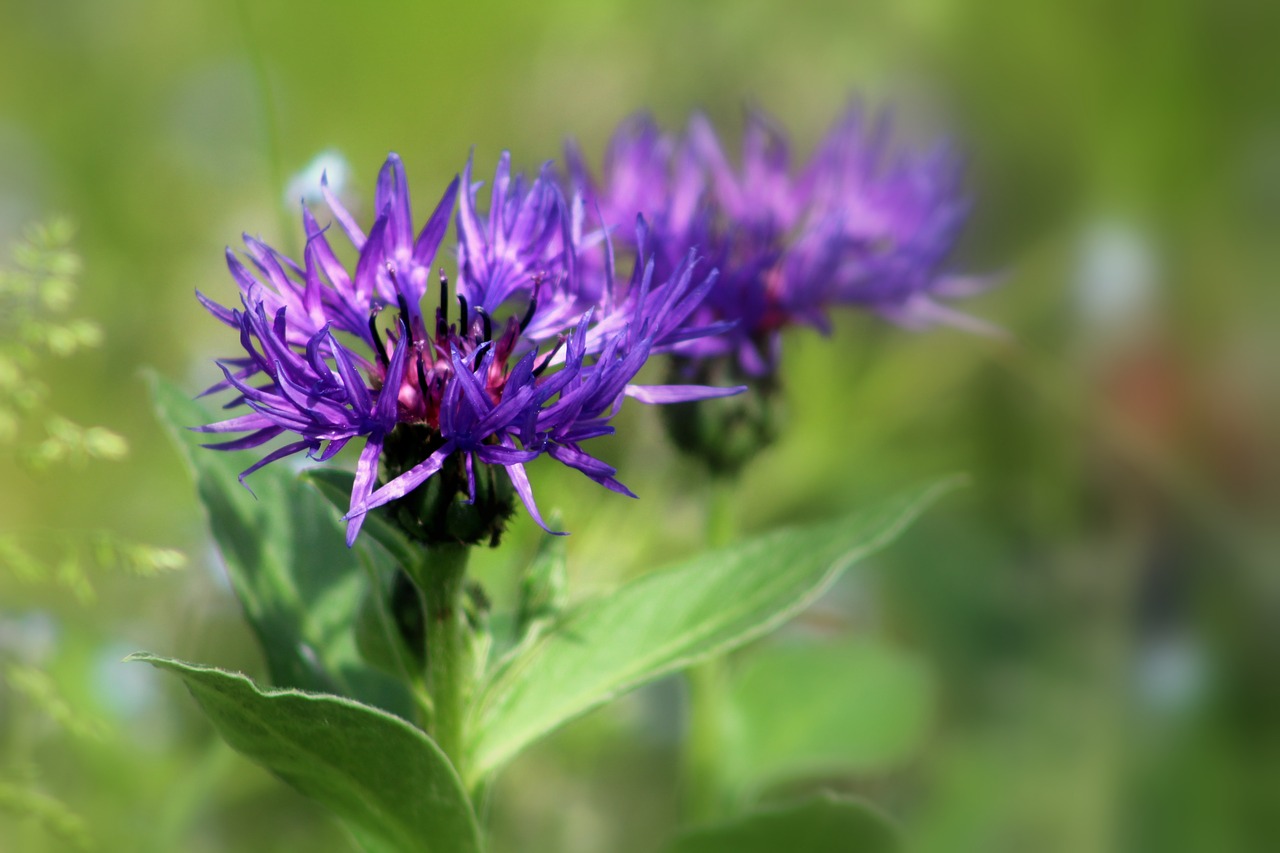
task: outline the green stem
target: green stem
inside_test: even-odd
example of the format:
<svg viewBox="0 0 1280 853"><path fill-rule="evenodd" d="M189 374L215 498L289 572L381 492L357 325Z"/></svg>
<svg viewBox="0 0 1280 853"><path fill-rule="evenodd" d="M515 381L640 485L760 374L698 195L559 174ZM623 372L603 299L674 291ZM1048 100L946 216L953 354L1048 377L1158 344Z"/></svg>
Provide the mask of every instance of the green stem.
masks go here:
<svg viewBox="0 0 1280 853"><path fill-rule="evenodd" d="M426 620L426 685L432 700L433 712L428 732L453 764L459 775L465 777L463 748L465 743L464 716L472 685L471 649L468 641L463 600L465 571L470 550L466 545L432 547L418 566L409 567L410 574L422 595Z"/></svg>
<svg viewBox="0 0 1280 853"><path fill-rule="evenodd" d="M686 820L697 823L711 821L723 816L726 804L723 768L724 756L724 727L726 691L726 672L723 659L714 658L686 670L686 681L688 693L687 728L684 744L683 762Z"/></svg>
<svg viewBox="0 0 1280 853"><path fill-rule="evenodd" d="M686 684L688 692L687 729L684 744L683 765L686 818L692 822L706 822L723 816L727 805L727 785L724 777L725 725L727 714L727 672L723 658L713 658L686 670ZM714 477L707 503L707 546L712 549L723 547L732 541L736 528L733 507L733 479Z"/></svg>
<svg viewBox="0 0 1280 853"><path fill-rule="evenodd" d="M144 836L150 840L139 848L157 853L181 849L185 836L196 823L197 816L220 788L231 771L238 769L236 753L220 738L213 737L192 772L187 772L166 792L162 806L154 816L151 830Z"/></svg>

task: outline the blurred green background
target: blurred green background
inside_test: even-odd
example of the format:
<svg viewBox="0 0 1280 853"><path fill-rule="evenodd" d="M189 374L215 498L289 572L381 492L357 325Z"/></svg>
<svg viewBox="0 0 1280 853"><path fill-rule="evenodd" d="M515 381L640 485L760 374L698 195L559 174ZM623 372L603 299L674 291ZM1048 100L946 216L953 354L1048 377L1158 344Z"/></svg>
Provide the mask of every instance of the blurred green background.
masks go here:
<svg viewBox="0 0 1280 853"><path fill-rule="evenodd" d="M187 569L152 579L98 571L93 600L0 571L0 851L77 849L77 831L99 851L351 850L328 816L221 745L181 688L121 656L139 648L260 674L263 666L206 538L191 484L152 416L140 371L148 367L198 392L236 341L198 307L193 290L233 300L221 253L247 230L287 249L299 236L283 185L322 151L338 151L351 166L346 197L366 216L377 167L390 149L404 156L421 215L473 146L482 174L506 147L526 170L558 155L563 137L576 136L595 163L615 122L642 107L674 127L702 107L733 140L746 102L777 114L806 152L852 93L895 108L906 135L950 132L969 153L975 211L957 265L1006 272L1006 284L966 308L1009 329L1011 343L944 330L912 335L863 316L842 316L831 339L800 333L785 342L789 432L747 475L734 503L746 531L831 513L944 472L969 471L974 485L943 503L871 568L826 599L780 643L854 643L907 665L917 689L911 725L894 727L877 690L852 701L847 722L872 743L898 741L824 783L868 796L902 821L920 851L1266 851L1280 835L1280 170L1280 5L1257 0L1042 3L917 0L806 3L722 2L365 3L0 0L0 235L7 244L25 223L62 212L78 223L82 291L73 313L98 320L106 337L100 349L40 366L53 409L79 423L107 425L130 441L127 460L34 470L10 447L0 462L0 532L49 555L95 529L188 553ZM678 819L679 686L673 680L584 719L522 758L500 780L491 812L497 850L653 850ZM533 471L540 502L563 510L576 596L696 550L703 534L701 486L665 445L652 412L630 411L600 449L642 500L626 501L548 463ZM541 534L524 518L477 566L501 603ZM17 671L47 673L44 685L16 684ZM17 444L42 438L35 422Z"/></svg>

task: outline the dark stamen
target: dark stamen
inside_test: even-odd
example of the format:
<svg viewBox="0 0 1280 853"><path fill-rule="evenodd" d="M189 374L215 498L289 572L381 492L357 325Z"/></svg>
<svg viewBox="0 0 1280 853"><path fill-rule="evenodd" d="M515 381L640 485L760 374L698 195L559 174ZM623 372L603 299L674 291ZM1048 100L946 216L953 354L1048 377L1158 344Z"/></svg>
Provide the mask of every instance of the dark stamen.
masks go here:
<svg viewBox="0 0 1280 853"><path fill-rule="evenodd" d="M417 344L413 337L414 333L411 321L408 304L405 296L401 293L397 293L397 300L400 316L408 335L410 344Z"/></svg>
<svg viewBox="0 0 1280 853"><path fill-rule="evenodd" d="M439 273L440 286L439 305L436 316L436 328L437 336L442 336L447 332L448 318L448 279L443 268L440 268Z"/></svg>
<svg viewBox="0 0 1280 853"><path fill-rule="evenodd" d="M532 320L537 308L537 296L535 289L535 293L531 298L525 314L520 322L519 327L520 332L523 333Z"/></svg>
<svg viewBox="0 0 1280 853"><path fill-rule="evenodd" d="M562 334L557 340L553 348L547 354L540 364L533 369L532 374L535 378L540 376L549 366L563 344L565 343L566 337Z"/></svg>
<svg viewBox="0 0 1280 853"><path fill-rule="evenodd" d="M376 323L377 312L370 315L369 320L368 327L374 342L374 348L377 361L384 367L388 367L389 363L382 340L379 335Z"/></svg>
<svg viewBox="0 0 1280 853"><path fill-rule="evenodd" d="M428 384L426 378L421 354L419 353L416 364L416 369L420 392L424 398L428 392Z"/></svg>
<svg viewBox="0 0 1280 853"><path fill-rule="evenodd" d="M544 278L543 272L538 272L533 275L533 288L529 303L526 312L519 325L519 331L523 333L533 318L537 308L539 295Z"/></svg>
<svg viewBox="0 0 1280 853"><path fill-rule="evenodd" d="M400 290L394 263L387 261L385 267L387 273L397 294L397 303L399 308L401 320L407 332L410 344L415 343L413 337L413 330L408 309L407 302L403 294Z"/></svg>
<svg viewBox="0 0 1280 853"><path fill-rule="evenodd" d="M458 294L457 299L460 305L461 317L459 327L460 331L465 335L469 332L470 318L468 304L466 299L462 294Z"/></svg>

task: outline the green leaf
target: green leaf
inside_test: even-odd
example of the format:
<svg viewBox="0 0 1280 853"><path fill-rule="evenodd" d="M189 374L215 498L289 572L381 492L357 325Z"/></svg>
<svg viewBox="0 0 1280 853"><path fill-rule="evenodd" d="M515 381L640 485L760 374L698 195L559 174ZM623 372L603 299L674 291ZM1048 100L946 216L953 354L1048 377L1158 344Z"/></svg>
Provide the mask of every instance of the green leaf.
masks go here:
<svg viewBox="0 0 1280 853"><path fill-rule="evenodd" d="M838 645L795 644L754 650L734 677L730 692L730 721L725 752L728 767L724 775L742 792L790 779L847 773L884 771L911 757L923 742L933 711L933 685L924 663L878 642L865 641Z"/></svg>
<svg viewBox="0 0 1280 853"><path fill-rule="evenodd" d="M406 690L395 680L364 664L358 652L353 630L370 573L390 573L396 564L381 546L362 540L352 551L345 548L344 527L332 506L312 487L303 482L282 462L260 469L248 479L252 494L238 482L238 474L258 459L256 453L212 451L198 446L206 439L186 428L220 419L170 383L153 376L150 387L157 412L192 473L214 537L225 562L229 578L263 650L273 685L349 696L406 716L412 707Z"/></svg>
<svg viewBox="0 0 1280 853"><path fill-rule="evenodd" d="M758 811L729 821L684 832L667 848L666 853L775 853L788 850L806 853L895 853L902 848L896 831L886 818L870 806L855 800L825 795L785 807Z"/></svg>
<svg viewBox="0 0 1280 853"><path fill-rule="evenodd" d="M531 742L572 719L641 684L729 650L778 627L818 598L845 569L892 541L925 507L958 484L953 478L887 501L883 506L835 523L775 532L639 578L611 594L570 611L526 651L495 670L473 706L469 729L471 783L503 764Z"/></svg>
<svg viewBox="0 0 1280 853"><path fill-rule="evenodd" d="M394 715L341 697L290 690L264 691L243 675L146 654L134 654L128 660L146 662L179 675L222 737L236 750L342 817L365 847L378 853L477 853L481 848L478 826L461 782L447 758L424 733Z"/></svg>

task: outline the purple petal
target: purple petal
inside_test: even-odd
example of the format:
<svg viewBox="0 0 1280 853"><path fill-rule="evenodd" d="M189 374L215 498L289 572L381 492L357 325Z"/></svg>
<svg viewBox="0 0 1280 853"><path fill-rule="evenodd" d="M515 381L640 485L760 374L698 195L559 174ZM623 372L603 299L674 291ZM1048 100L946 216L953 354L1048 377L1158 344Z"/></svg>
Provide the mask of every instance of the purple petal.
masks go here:
<svg viewBox="0 0 1280 853"><path fill-rule="evenodd" d="M446 190L436 208L420 233L414 248L414 261L421 266L430 267L449 224L450 215L453 209L459 183L459 179L456 175Z"/></svg>
<svg viewBox="0 0 1280 853"><path fill-rule="evenodd" d="M252 413L212 424L190 427L190 431L210 433L237 432L260 429L274 425L269 418L257 413Z"/></svg>
<svg viewBox="0 0 1280 853"><path fill-rule="evenodd" d="M412 241L412 217L406 177L402 162L399 156L393 152L389 154L380 172L375 193L375 207L380 211L386 210L388 214L388 236L395 247L409 247Z"/></svg>
<svg viewBox="0 0 1280 853"><path fill-rule="evenodd" d="M356 514L355 509L368 501L378 469L378 462L384 441L383 435L375 435L370 437L362 451L358 461L353 486L349 511L344 517L348 519L346 542L348 548L352 547L362 525L365 511Z"/></svg>
<svg viewBox="0 0 1280 853"><path fill-rule="evenodd" d="M362 249L366 242L365 235L345 208L337 199L328 186L327 173L322 173L321 182L321 190L323 198L341 227L357 250Z"/></svg>
<svg viewBox="0 0 1280 853"><path fill-rule="evenodd" d="M227 451L237 451L249 449L260 446L280 435L286 430L280 426L271 426L259 430L243 437L229 441L203 444L201 446L208 449Z"/></svg>
<svg viewBox="0 0 1280 853"><path fill-rule="evenodd" d="M624 394L644 404L667 404L734 396L747 390L747 386L720 387L697 385L626 385Z"/></svg>
<svg viewBox="0 0 1280 853"><path fill-rule="evenodd" d="M447 440L435 453L419 464L375 491L362 501L358 502L354 501L346 517L351 521L372 509L402 497L420 485L440 470L447 459L455 450L457 445ZM349 538L354 539L353 535L349 533Z"/></svg>
<svg viewBox="0 0 1280 853"><path fill-rule="evenodd" d="M407 330L401 322L399 326L400 334L387 370L383 386L379 393L374 416L380 425L389 431L397 421L398 413L398 396L403 380L409 346Z"/></svg>
<svg viewBox="0 0 1280 853"><path fill-rule="evenodd" d="M238 322L235 317L235 312L208 298L197 289L195 292L198 300L209 312L219 320L227 325L234 327L238 327Z"/></svg>
<svg viewBox="0 0 1280 853"><path fill-rule="evenodd" d="M238 480L250 493L254 494L245 482L247 477L264 466L301 451L315 446L315 442L311 440L302 440L284 446L269 454L240 473Z"/></svg>
<svg viewBox="0 0 1280 853"><path fill-rule="evenodd" d="M504 466L513 485L530 515L543 530L554 535L567 535L566 532L550 530L540 515L534 499L532 489L523 465L519 462Z"/></svg>

